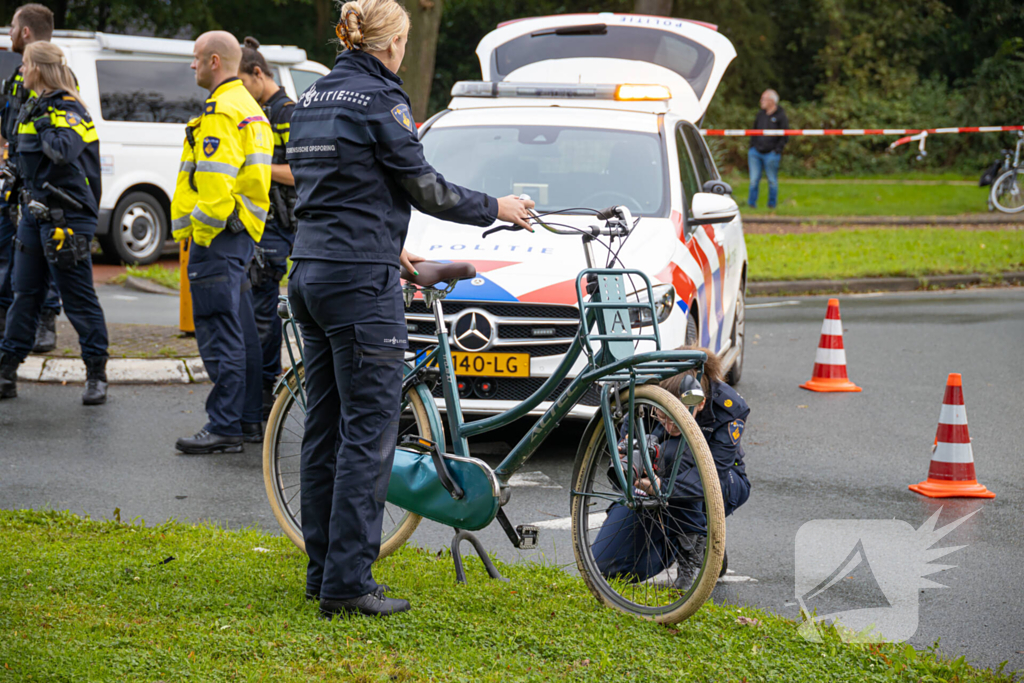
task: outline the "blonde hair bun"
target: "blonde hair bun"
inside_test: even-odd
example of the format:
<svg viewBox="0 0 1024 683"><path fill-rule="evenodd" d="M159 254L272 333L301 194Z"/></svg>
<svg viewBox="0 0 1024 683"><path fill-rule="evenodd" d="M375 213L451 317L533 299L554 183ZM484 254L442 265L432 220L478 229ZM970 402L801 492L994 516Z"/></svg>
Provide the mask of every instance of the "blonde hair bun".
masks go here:
<svg viewBox="0 0 1024 683"><path fill-rule="evenodd" d="M336 33L343 46L349 50L359 50L377 52L386 50L394 38L407 30L410 22L408 14L404 7L394 0L352 0L341 4L339 22L336 27Z"/></svg>

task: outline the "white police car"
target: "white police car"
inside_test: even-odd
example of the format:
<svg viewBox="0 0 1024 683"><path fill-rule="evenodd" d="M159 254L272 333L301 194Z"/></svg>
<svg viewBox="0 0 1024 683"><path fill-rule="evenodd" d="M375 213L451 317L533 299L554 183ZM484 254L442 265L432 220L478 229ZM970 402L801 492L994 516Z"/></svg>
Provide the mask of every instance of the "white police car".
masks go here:
<svg viewBox="0 0 1024 683"><path fill-rule="evenodd" d="M506 23L483 38L477 49L484 81L457 83L450 106L420 128L427 159L450 181L497 196L529 194L540 212L625 205L641 221L618 255L625 266L645 271L653 282L664 349L695 342L724 354L730 381L738 381L742 367L747 256L739 213L696 126L735 53L733 45L710 25L685 20L604 13L545 17ZM445 303L465 413L496 413L530 396L557 367L578 329L575 277L585 266L581 241L544 232L499 232L484 239L481 231L414 212L406 245L411 252L433 260L471 261L479 276L460 283ZM422 300L407 311L409 339L415 349L434 342L435 325ZM592 217L557 215L549 220L580 227L595 222ZM575 414L584 416L599 400L595 389ZM607 260L597 247L598 263Z"/></svg>

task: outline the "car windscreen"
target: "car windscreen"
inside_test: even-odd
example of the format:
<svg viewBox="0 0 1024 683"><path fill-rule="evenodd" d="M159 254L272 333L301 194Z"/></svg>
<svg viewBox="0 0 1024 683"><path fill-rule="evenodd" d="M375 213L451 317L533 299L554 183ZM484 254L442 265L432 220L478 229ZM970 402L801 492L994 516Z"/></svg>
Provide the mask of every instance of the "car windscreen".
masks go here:
<svg viewBox="0 0 1024 683"><path fill-rule="evenodd" d="M667 31L625 26L609 26L600 32L564 33L551 31L539 31L512 40L495 49L495 70L500 79L523 66L545 60L576 58L611 58L641 61L656 64L678 73L690 84L699 100L706 89L714 63L714 55L711 50L682 36Z"/></svg>
<svg viewBox="0 0 1024 683"><path fill-rule="evenodd" d="M668 194L661 140L658 135L603 129L544 126L467 126L429 129L423 137L424 152L428 161L449 181L497 197L526 194L536 202L538 211L558 211L573 208L603 208L613 205L627 205L635 215L667 216Z"/></svg>

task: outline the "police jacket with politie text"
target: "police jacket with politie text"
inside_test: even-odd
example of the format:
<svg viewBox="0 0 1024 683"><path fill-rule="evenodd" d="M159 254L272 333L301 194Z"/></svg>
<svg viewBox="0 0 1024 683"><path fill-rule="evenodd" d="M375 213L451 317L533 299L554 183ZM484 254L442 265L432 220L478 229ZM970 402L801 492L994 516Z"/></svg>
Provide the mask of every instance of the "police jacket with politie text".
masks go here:
<svg viewBox="0 0 1024 683"><path fill-rule="evenodd" d="M425 159L401 80L373 56L358 50L348 50L338 56L334 68L299 97L292 119L287 158L296 181L298 229L292 260L306 259L398 265L412 207L445 220L486 227L497 219L497 199L447 182Z"/></svg>
<svg viewBox="0 0 1024 683"><path fill-rule="evenodd" d="M273 150L273 139L270 125L259 106L237 78L230 78L218 86L205 102L203 115L188 122L182 157L171 207L173 238L179 242L190 236L195 243L205 247L226 228L228 220L236 215L254 241L259 242L262 236L269 206L270 168Z"/></svg>
<svg viewBox="0 0 1024 683"><path fill-rule="evenodd" d="M31 98L24 103L18 116L16 134L16 161L19 174L33 198L48 203L56 201L44 187L47 183L63 191L82 205L81 209L61 206L68 215L98 216L99 200L102 192L100 170L100 156L99 139L90 115L82 104L63 90L57 90L43 96Z"/></svg>
<svg viewBox="0 0 1024 683"><path fill-rule="evenodd" d="M283 88L279 88L265 103L262 109L269 120L273 133L273 146L272 164L286 164L286 147L290 138L290 124L295 102L290 99ZM292 213L295 202L294 187L271 181L271 193L270 214L279 222L279 227L290 232L294 231L294 224L289 229L286 224L294 220ZM279 209L285 209L290 214L282 218L279 214ZM279 193L280 202L285 206L279 207L276 201L275 193Z"/></svg>
<svg viewBox="0 0 1024 683"><path fill-rule="evenodd" d="M745 477L744 451L740 442L750 410L745 400L730 385L720 382L712 382L710 390L710 395L695 419L707 442L720 477L725 476L731 468ZM691 451L684 442L673 496L701 495L702 489ZM673 437L662 443L657 471L660 476L670 473L680 437Z"/></svg>

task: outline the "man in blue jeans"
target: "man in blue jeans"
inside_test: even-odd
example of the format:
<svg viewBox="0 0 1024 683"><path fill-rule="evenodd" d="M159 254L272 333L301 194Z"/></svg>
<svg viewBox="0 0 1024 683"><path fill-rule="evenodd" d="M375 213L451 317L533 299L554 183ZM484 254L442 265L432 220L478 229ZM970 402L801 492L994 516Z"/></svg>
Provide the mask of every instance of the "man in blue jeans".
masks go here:
<svg viewBox="0 0 1024 683"><path fill-rule="evenodd" d="M756 136L751 138L748 160L750 179L748 205L753 208L757 205L762 172L767 176L768 186L768 208L773 209L777 206L778 192L778 172L782 150L788 141L786 136ZM779 96L776 91L769 89L762 94L760 100L761 108L755 118L753 128L761 130L769 129L786 130L790 124L784 111L779 105Z"/></svg>

